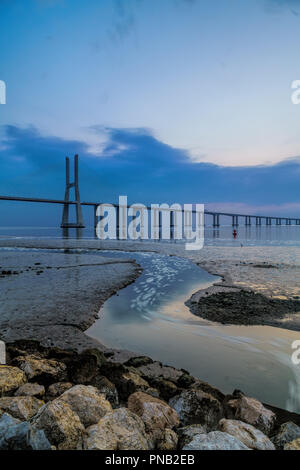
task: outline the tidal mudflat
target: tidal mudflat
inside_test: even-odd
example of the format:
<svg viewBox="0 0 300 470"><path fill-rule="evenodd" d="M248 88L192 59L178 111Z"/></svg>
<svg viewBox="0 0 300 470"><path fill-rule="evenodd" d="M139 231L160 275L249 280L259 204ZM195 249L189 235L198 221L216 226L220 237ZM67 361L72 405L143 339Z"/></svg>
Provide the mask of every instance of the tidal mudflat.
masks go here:
<svg viewBox="0 0 300 470"><path fill-rule="evenodd" d="M35 337L48 345L73 346L80 349L97 343L101 349L109 348L116 360L124 361L134 354L146 354L165 363L190 370L194 375L219 387L226 392L239 388L267 402L299 412L299 370L291 361L291 344L298 336L299 314L291 312L283 319L281 327L225 325L192 315L186 302L212 289L248 288L269 298L296 301L299 293L299 249L283 247L206 247L199 252L188 252L180 245L159 243L103 242L96 240L2 240L2 270L24 270L21 274L4 276L1 280L2 293L6 295L3 309L1 329L6 338ZM138 264L145 264L142 274ZM14 247L27 249L15 252ZM220 276L214 278L207 271ZM89 327L88 334L83 333ZM197 268L199 264L204 270Z"/></svg>

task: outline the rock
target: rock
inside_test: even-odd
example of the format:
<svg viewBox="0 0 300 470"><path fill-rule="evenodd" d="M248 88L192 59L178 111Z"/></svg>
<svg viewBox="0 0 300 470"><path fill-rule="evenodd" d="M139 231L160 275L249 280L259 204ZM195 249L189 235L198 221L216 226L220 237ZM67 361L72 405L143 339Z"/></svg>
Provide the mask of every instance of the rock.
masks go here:
<svg viewBox="0 0 300 470"><path fill-rule="evenodd" d="M136 369L142 376L147 381L155 378L160 377L164 379L172 381L176 383L179 379L185 372L181 370L176 369L172 367L163 365L159 362L155 361L146 365L141 366Z"/></svg>
<svg viewBox="0 0 300 470"><path fill-rule="evenodd" d="M255 399L245 396L241 396L240 398L232 399L225 402L226 417L230 419L234 419L243 421L246 423L250 424L264 433L268 435L271 433L274 427L276 419L276 415L270 410L269 410L262 405L262 403Z"/></svg>
<svg viewBox="0 0 300 470"><path fill-rule="evenodd" d="M13 394L16 396L32 396L40 398L44 396L45 392L45 387L36 383L26 383L17 389L17 391Z"/></svg>
<svg viewBox="0 0 300 470"><path fill-rule="evenodd" d="M200 434L206 434L207 432L207 428L205 425L195 424L193 425L187 426L177 429L177 431L179 438L179 449L181 449L187 444L192 441L195 435Z"/></svg>
<svg viewBox="0 0 300 470"><path fill-rule="evenodd" d="M91 450L149 450L150 448L143 421L136 415L126 408L119 408L105 415L99 422L99 423L88 428L85 433L84 440L84 449Z"/></svg>
<svg viewBox="0 0 300 470"><path fill-rule="evenodd" d="M159 392L156 388L150 387L149 388L145 390L145 393L154 397L159 398L160 398L160 396Z"/></svg>
<svg viewBox="0 0 300 470"><path fill-rule="evenodd" d="M91 385L95 386L98 390L99 392L104 394L107 400L110 402L113 407L117 407L119 404L119 400L118 393L116 387L110 380L103 376L98 376L95 380L91 382Z"/></svg>
<svg viewBox="0 0 300 470"><path fill-rule="evenodd" d="M23 371L16 367L8 366L4 365L0 365L0 397L4 394L12 394L15 390L26 382L26 377Z"/></svg>
<svg viewBox="0 0 300 470"><path fill-rule="evenodd" d="M225 396L221 391L207 383L199 379L195 379L194 383L192 384L190 388L202 390L202 391L211 395L222 403L225 397Z"/></svg>
<svg viewBox="0 0 300 470"><path fill-rule="evenodd" d="M26 397L20 396L16 397L4 397L0 398L0 409L3 411L8 413L15 418L19 419L23 421L26 421L33 417L44 404L44 402L34 397L28 396Z"/></svg>
<svg viewBox="0 0 300 470"><path fill-rule="evenodd" d="M61 450L68 450L75 449L81 446L81 441L84 428L77 414L73 412L70 406L66 403L59 399L49 402L41 408L37 414L31 419L32 429L42 429L50 443Z"/></svg>
<svg viewBox="0 0 300 470"><path fill-rule="evenodd" d="M111 381L116 386L120 399L127 402L128 396L136 391L144 391L149 387L149 383L140 376L137 369L130 368L126 367L122 364L118 363L107 362L101 369L101 373Z"/></svg>
<svg viewBox="0 0 300 470"><path fill-rule="evenodd" d="M218 428L221 431L231 435L235 437L245 444L249 448L256 450L275 450L275 447L268 437L259 430L248 424L241 421L235 420L222 419L219 423Z"/></svg>
<svg viewBox="0 0 300 470"><path fill-rule="evenodd" d="M66 366L64 363L51 359L43 359L37 356L33 355L26 356L20 356L14 359L14 364L24 371L29 381L30 380L34 379L41 383L46 385L54 381L58 381L63 380L66 376Z"/></svg>
<svg viewBox="0 0 300 470"><path fill-rule="evenodd" d="M13 417L6 413L3 413L0 419L0 440L2 439L6 432L8 428L17 424L21 423L21 421Z"/></svg>
<svg viewBox="0 0 300 470"><path fill-rule="evenodd" d="M63 401L68 404L71 408L79 417L82 424L87 427L97 423L108 412L112 411L111 403L106 400L105 395L100 393L97 388L92 386L76 385L62 394L57 400Z"/></svg>
<svg viewBox="0 0 300 470"><path fill-rule="evenodd" d="M193 424L200 424L207 425L209 429L214 428L222 417L222 405L218 400L211 395L200 390L189 389L181 393L181 394L174 397L169 401L170 406L176 410L180 419L182 425L185 426Z"/></svg>
<svg viewBox="0 0 300 470"><path fill-rule="evenodd" d="M184 446L182 450L192 451L199 450L250 450L247 446L237 439L229 434L218 431L214 431L207 434L198 434L194 436L193 440Z"/></svg>
<svg viewBox="0 0 300 470"><path fill-rule="evenodd" d="M58 382L49 386L48 391L48 395L50 399L56 398L58 397L68 390L73 387L73 384L69 382Z"/></svg>
<svg viewBox="0 0 300 470"><path fill-rule="evenodd" d="M150 357L144 356L137 356L139 357L134 357L130 358L127 362L124 363L124 365L129 367L129 366L137 368L138 367L146 365L151 364L154 362Z"/></svg>
<svg viewBox="0 0 300 470"><path fill-rule="evenodd" d="M169 399L176 395L179 392L177 386L172 382L163 378L159 377L155 378L149 379L149 382L151 386L159 390L160 395L165 401L169 401Z"/></svg>
<svg viewBox="0 0 300 470"><path fill-rule="evenodd" d="M141 392L137 392L129 396L128 403L128 409L140 417L145 425L146 432L150 435L154 445L158 441L163 439L165 429L170 428L171 429L179 424L179 419L175 410L170 407L167 403L159 399Z"/></svg>
<svg viewBox="0 0 300 470"><path fill-rule="evenodd" d="M282 424L276 434L272 439L273 442L275 446L279 449L283 449L285 445L295 440L300 438L300 427L295 424L292 422L287 422L283 424Z"/></svg>
<svg viewBox="0 0 300 470"><path fill-rule="evenodd" d="M187 388L191 387L195 383L196 379L186 372L182 374L177 381L176 385L181 388Z"/></svg>
<svg viewBox="0 0 300 470"><path fill-rule="evenodd" d="M284 446L284 450L300 450L300 438L298 439L297 439L289 443L288 443Z"/></svg>
<svg viewBox="0 0 300 470"><path fill-rule="evenodd" d="M67 364L68 374L71 382L75 384L82 384L91 385L96 376L101 375L100 372L101 367L106 363L106 359L103 353L96 349L89 349L80 354L75 354L66 362Z"/></svg>
<svg viewBox="0 0 300 470"><path fill-rule="evenodd" d="M24 422L10 425L4 434L0 439L0 450L52 450L52 447L42 430L38 430L32 429L28 422Z"/></svg>
<svg viewBox="0 0 300 470"><path fill-rule="evenodd" d="M131 394L137 391L143 391L149 388L149 384L141 377L137 374L134 373L130 371L123 373L120 379L120 394L123 399L125 399Z"/></svg>
<svg viewBox="0 0 300 470"><path fill-rule="evenodd" d="M5 413L4 413L0 420L0 450L50 450L51 446L44 434L43 431L36 431L32 430L28 422L21 422L20 420L16 419Z"/></svg>
<svg viewBox="0 0 300 470"><path fill-rule="evenodd" d="M160 450L166 450L164 451L171 450L176 450L177 448L178 441L178 437L176 433L172 430L168 428L166 428L163 433L162 437L157 443L157 448Z"/></svg>

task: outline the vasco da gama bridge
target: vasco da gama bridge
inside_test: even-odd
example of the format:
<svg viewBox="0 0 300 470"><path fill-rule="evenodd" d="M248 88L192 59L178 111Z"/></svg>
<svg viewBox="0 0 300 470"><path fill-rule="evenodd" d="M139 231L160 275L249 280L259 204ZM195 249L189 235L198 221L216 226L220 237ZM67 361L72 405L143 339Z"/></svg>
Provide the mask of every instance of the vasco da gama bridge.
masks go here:
<svg viewBox="0 0 300 470"><path fill-rule="evenodd" d="M38 198L7 196L0 196L0 200L25 202L55 204L60 204L63 206L63 210L61 228L65 229L72 228L85 228L82 213L82 206L92 206L94 209L94 227L96 227L98 218L96 213L97 208L102 202L81 202L80 199L79 188L78 155L75 155L74 160L74 181L70 183L70 161L68 157L66 157L66 177L65 196L63 200ZM267 226L278 225L300 225L300 218L281 217L241 214L237 213L217 212L205 210L205 216L212 216L212 227L220 227L220 217L223 216L231 219L233 227L237 227L241 221L244 221L244 225L250 227L252 223L258 226L266 225ZM74 223L69 222L69 205L75 205L76 211L76 222ZM70 201L70 189L74 187L75 196L75 200ZM112 203L112 206L119 207ZM146 209L151 210L151 208Z"/></svg>

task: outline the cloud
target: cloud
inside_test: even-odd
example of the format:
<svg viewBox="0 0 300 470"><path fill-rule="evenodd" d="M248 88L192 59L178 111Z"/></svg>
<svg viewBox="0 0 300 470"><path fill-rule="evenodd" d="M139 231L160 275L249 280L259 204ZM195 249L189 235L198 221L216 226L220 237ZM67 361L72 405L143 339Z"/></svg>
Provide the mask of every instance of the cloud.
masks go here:
<svg viewBox="0 0 300 470"><path fill-rule="evenodd" d="M133 129L105 128L95 125L92 131L107 135L101 155L91 155L87 144L78 140L66 140L53 136L42 136L35 127L21 128L14 126L5 126L5 138L0 147L0 182L2 194L24 196L56 198L62 199L64 194L64 159L66 155L72 156L77 152L79 155L81 200L96 202L118 202L118 195L127 195L129 202L149 203L187 203L196 202L208 204L213 208L244 211L262 214L267 210L274 215L290 215L299 216L300 208L299 188L300 168L300 158L290 159L271 166L243 167L223 167L203 162L192 162L187 151L171 147L158 139L149 130L141 128Z"/></svg>

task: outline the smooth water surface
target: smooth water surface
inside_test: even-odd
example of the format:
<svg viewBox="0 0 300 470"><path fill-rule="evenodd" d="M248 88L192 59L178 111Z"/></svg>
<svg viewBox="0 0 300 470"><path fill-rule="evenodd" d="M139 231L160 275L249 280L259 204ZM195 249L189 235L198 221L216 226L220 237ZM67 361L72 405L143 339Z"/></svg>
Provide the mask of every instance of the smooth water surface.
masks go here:
<svg viewBox="0 0 300 470"><path fill-rule="evenodd" d="M132 350L170 365L189 370L192 374L216 386L226 393L232 392L236 388L267 403L300 413L300 375L299 366L293 365L291 358L291 343L299 337L299 332L264 326L224 326L207 321L191 314L185 302L194 292L211 284L216 279L189 261L181 258L149 253L123 253L124 257L134 257L144 270L135 283L125 288L109 299L100 310L99 318L86 333L92 337L96 338L109 347ZM109 257L113 256L114 252L106 252ZM121 257L119 250L115 256Z"/></svg>

